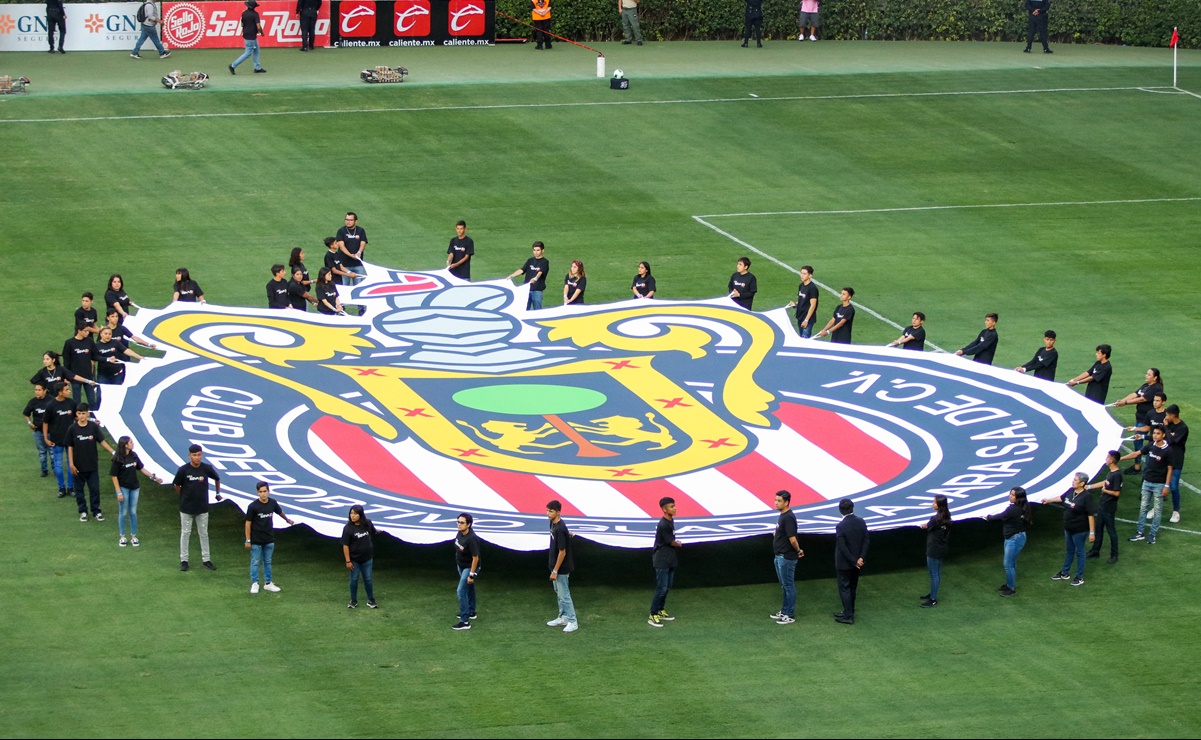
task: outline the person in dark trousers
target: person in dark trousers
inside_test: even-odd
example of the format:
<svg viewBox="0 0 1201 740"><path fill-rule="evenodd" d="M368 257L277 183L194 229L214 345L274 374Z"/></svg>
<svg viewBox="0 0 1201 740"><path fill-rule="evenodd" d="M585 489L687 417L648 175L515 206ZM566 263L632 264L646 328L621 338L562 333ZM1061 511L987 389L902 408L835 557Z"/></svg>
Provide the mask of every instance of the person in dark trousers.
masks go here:
<svg viewBox="0 0 1201 740"><path fill-rule="evenodd" d="M762 48L762 23L763 19L762 6L762 0L745 0L745 13L742 48L747 48L750 38L755 37L757 48Z"/></svg>
<svg viewBox="0 0 1201 740"><path fill-rule="evenodd" d="M951 520L947 496L935 495L932 505L935 513L928 521L920 526L927 531L926 548L927 563L930 579L930 591L920 599L921 608L932 608L938 605L938 597L941 581L941 566L948 552L949 533Z"/></svg>
<svg viewBox="0 0 1201 740"><path fill-rule="evenodd" d="M741 257L737 262L735 271L728 282L729 297L740 306L748 310L752 310L754 297L757 290L757 278L750 272L751 260L746 257Z"/></svg>
<svg viewBox="0 0 1201 740"><path fill-rule="evenodd" d="M76 408L77 404L70 397L70 386L63 381L51 386L55 397L46 408L42 429L44 442L49 449L58 486L58 499L68 496L68 489L74 491L74 478L67 457L67 435L75 421Z"/></svg>
<svg viewBox="0 0 1201 740"><path fill-rule="evenodd" d="M303 266L294 266L292 278L287 284L288 301L290 308L301 311L306 313L308 303L317 304L317 299L308 292L308 283L305 279Z"/></svg>
<svg viewBox="0 0 1201 740"><path fill-rule="evenodd" d="M1064 506L1064 530L1066 549L1064 562L1060 570L1052 576L1053 580L1071 580L1071 586L1082 586L1085 582L1084 577L1086 557L1085 542L1094 543L1096 539L1096 506L1088 487L1089 476L1082 472L1076 472L1073 477L1072 488L1059 496L1045 498L1042 503L1046 504L1062 502ZM1076 561L1076 576L1072 579L1070 573L1073 557Z"/></svg>
<svg viewBox="0 0 1201 740"><path fill-rule="evenodd" d="M1055 346L1057 333L1052 330L1047 330L1044 334L1044 348L1037 351L1031 360L1023 365L1015 368L1017 372L1022 373L1033 372L1034 377L1054 382L1058 359L1058 352Z"/></svg>
<svg viewBox="0 0 1201 740"><path fill-rule="evenodd" d="M253 57L254 73L265 73L266 71L260 64L260 47L257 38L264 35L259 14L255 9L259 5L256 0L245 0L246 9L241 16L242 37L244 42L244 53L228 66L231 75L236 75L236 67L249 58Z"/></svg>
<svg viewBox="0 0 1201 740"><path fill-rule="evenodd" d="M552 5L551 0L531 0L531 14L532 24L535 29L536 50L550 50L552 46L552 38L548 33L551 27Z"/></svg>
<svg viewBox="0 0 1201 740"><path fill-rule="evenodd" d="M1152 367L1146 372L1144 382L1136 391L1116 401L1113 405L1119 407L1130 405L1135 405L1135 426L1146 426L1146 417L1152 409L1154 396L1164 390L1162 377L1158 368ZM1124 472L1129 475L1135 475L1141 473L1140 457L1136 456L1134 464ZM1134 451L1140 452L1145 444L1145 440L1140 438L1133 442ZM1132 459L1128 455L1122 459Z"/></svg>
<svg viewBox="0 0 1201 740"><path fill-rule="evenodd" d="M543 306L543 295L546 288L546 277L549 272L549 260L544 257L545 248L542 241L534 241L532 247L532 257L528 258L521 269L514 271L509 277L510 279L520 276L524 276L523 284L529 284L529 292L526 306L527 310L541 310Z"/></svg>
<svg viewBox="0 0 1201 740"><path fill-rule="evenodd" d="M366 277L366 270L363 259L368 241L364 228L358 225L357 214L353 212L346 212L344 220L344 225L337 230L335 237L335 242L343 257L341 267L359 277ZM352 285L355 278L343 277L342 285Z"/></svg>
<svg viewBox="0 0 1201 740"><path fill-rule="evenodd" d="M209 509L208 486L210 479L215 483L215 499L220 502L220 476L214 468L203 460L203 450L199 444L192 444L189 448L189 461L179 468L172 482L179 498L181 530L180 547L180 571L189 571L189 549L191 532L194 523L197 529L202 555L202 566L214 572L217 567L211 562L208 532Z"/></svg>
<svg viewBox="0 0 1201 740"><path fill-rule="evenodd" d="M86 522L89 505L92 514L96 521L105 521L100 506L100 492L98 447L103 447L112 455L115 451L104 438L102 430L90 417L90 406L85 402L78 405L75 415L75 422L68 431L66 437L70 468L74 479L74 490L80 521ZM85 502L84 487L88 487L89 499Z"/></svg>
<svg viewBox="0 0 1201 740"><path fill-rule="evenodd" d="M1024 53L1030 53L1036 33L1043 48L1043 52L1049 54L1053 53L1048 47L1048 16L1051 0L1025 0L1025 7L1028 13L1027 43L1024 49Z"/></svg>
<svg viewBox="0 0 1201 740"><path fill-rule="evenodd" d="M66 14L62 0L46 0L46 21L49 49L49 53L55 53L55 30L58 29L58 50L59 54L65 54L64 45L66 33Z"/></svg>
<svg viewBox="0 0 1201 740"><path fill-rule="evenodd" d="M817 339L829 334L831 343L846 344L851 344L852 338L855 309L851 301L855 293L854 289L850 287L844 287L840 293L840 305L835 310L831 318L823 329L817 335Z"/></svg>
<svg viewBox="0 0 1201 740"><path fill-rule="evenodd" d="M636 274L632 280L631 289L635 299L653 299L657 288L657 283L651 272L651 267L649 262L643 261L638 263L636 270Z"/></svg>
<svg viewBox="0 0 1201 740"><path fill-rule="evenodd" d="M142 356L131 350L125 342L114 338L114 330L106 324L100 331L99 336L95 343L97 382L103 385L123 385L125 377L125 362L121 357L127 357L137 360L142 360Z"/></svg>
<svg viewBox="0 0 1201 740"><path fill-rule="evenodd" d="M958 356L973 356L974 361L984 364L991 365L995 354L999 338L995 328L998 321L998 315L994 313L987 313L984 321L985 327L979 334L976 340L955 353Z"/></svg>
<svg viewBox="0 0 1201 740"><path fill-rule="evenodd" d="M675 617L668 614L665 609L667 597L674 581L674 574L678 564L677 549L682 547L682 543L676 540L674 532L674 518L676 514L676 504L672 497L664 497L658 502L663 515L657 525L652 560L652 564L655 571L656 585L651 604L648 624L653 627L662 628L664 622L674 621Z"/></svg>
<svg viewBox="0 0 1201 740"><path fill-rule="evenodd" d="M447 251L446 267L453 276L469 282L471 278L471 260L474 254L474 243L471 237L466 236L466 222L461 220L455 224L456 235L450 239Z"/></svg>
<svg viewBox="0 0 1201 740"><path fill-rule="evenodd" d="M1173 512L1170 518L1170 523L1178 523L1180 519L1180 494L1179 490L1181 473L1183 467L1189 430L1187 424L1182 421L1178 404L1170 404L1165 409L1165 432L1167 441L1177 452L1177 464L1173 469L1173 473L1169 481L1169 487L1171 492Z"/></svg>
<svg viewBox="0 0 1201 740"><path fill-rule="evenodd" d="M478 575L480 559L480 542L472 528L473 518L470 513L461 513L456 520L458 533L454 541L456 553L456 563L459 579L457 591L459 606L459 618L452 630L471 630L470 620L477 618L475 581Z"/></svg>
<svg viewBox="0 0 1201 740"><path fill-rule="evenodd" d="M1169 482L1173 474L1173 468L1177 466L1178 450L1173 449L1166 441L1164 427L1157 427L1152 430L1152 445L1145 450L1147 460L1143 470L1139 514L1136 526L1136 533L1128 540L1132 542L1147 540L1149 544L1154 545L1161 522L1163 498L1171 494ZM1147 515L1153 512L1149 538L1144 537ZM1137 450L1121 458L1123 460L1134 459L1143 452Z"/></svg>
<svg viewBox="0 0 1201 740"><path fill-rule="evenodd" d="M1105 404L1112 372L1110 357L1112 349L1109 344L1101 344L1096 347L1096 360L1089 370L1081 373L1067 382L1069 388L1086 383L1085 397L1098 403Z"/></svg>
<svg viewBox="0 0 1201 740"><path fill-rule="evenodd" d="M572 536L566 524L561 518L562 504L557 499L547 503L546 511L550 526L550 542L548 552L549 577L556 595L558 610L558 614L556 618L547 622L547 626L564 626L563 632L570 633L578 631L578 621L569 586L569 579L574 570L574 561L571 543Z"/></svg>
<svg viewBox="0 0 1201 740"><path fill-rule="evenodd" d="M320 9L322 4L322 0L298 0L296 10L300 25L302 45L300 51L305 52L314 49L316 33L316 26Z"/></svg>
<svg viewBox="0 0 1201 740"><path fill-rule="evenodd" d="M82 395L86 395L86 399L93 408L99 409L99 399L97 389L97 383L94 379L94 363L96 359L95 345L87 324L81 321L76 323L74 336L64 343L62 358L64 368L72 378L72 398L78 404Z"/></svg>
<svg viewBox="0 0 1201 740"><path fill-rule="evenodd" d="M775 497L775 509L780 512L773 537L773 563L783 594L781 610L769 616L779 624L783 625L795 623L796 588L795 573L799 558L804 557L804 552L799 544L797 536L797 522L795 513L791 511L791 493L786 490L780 490Z"/></svg>
<svg viewBox="0 0 1201 740"><path fill-rule="evenodd" d="M925 314L922 312L915 312L912 317L911 322L911 326L903 329L902 334L899 338L891 342L889 346L918 351L924 351L924 344L926 336L926 332L924 328Z"/></svg>
<svg viewBox="0 0 1201 740"><path fill-rule="evenodd" d="M839 512L843 518L836 526L835 561L839 593L842 604L842 611L834 614L835 621L842 624L853 625L855 620L855 611L858 581L864 564L870 541L867 526L863 519L854 514L854 503L849 499L842 499L839 503Z"/></svg>
<svg viewBox="0 0 1201 740"><path fill-rule="evenodd" d="M282 590L273 582L272 563L274 548L274 535L273 516L278 513L290 526L296 523L283 512L278 502L270 497L269 484L264 481L256 481L257 499L248 505L245 514L245 547L251 554L250 562L251 594L259 594L259 564L262 563L264 582L263 589L269 592L278 592Z"/></svg>
<svg viewBox="0 0 1201 740"><path fill-rule="evenodd" d="M31 431L37 453L41 471L41 477L45 478L49 476L50 458L49 447L46 442L43 430L46 412L53 399L48 396L47 387L43 382L39 382L34 385L34 396L29 400L24 408L23 413L27 426Z"/></svg>
<svg viewBox="0 0 1201 740"><path fill-rule="evenodd" d="M1100 525L1096 527L1096 537L1091 548L1086 556L1090 558L1099 557L1107 533L1110 539L1110 557L1107 563L1112 564L1118 563L1119 547L1116 526L1116 513L1123 482L1123 476L1118 464L1121 454L1117 451L1108 451L1106 461L1108 471L1104 481L1089 485L1090 489L1101 488L1100 502L1097 508L1097 516Z"/></svg>
<svg viewBox="0 0 1201 740"><path fill-rule="evenodd" d="M354 504L350 510L347 523L344 527L341 541L343 553L347 568L350 572L349 578L350 600L347 607L351 609L357 608L358 583L361 576L366 591L368 608L376 609L378 605L374 598L372 573L373 559L373 541L376 531L373 525L366 516L362 505Z"/></svg>
<svg viewBox="0 0 1201 740"><path fill-rule="evenodd" d="M288 282L286 278L286 267L282 264L276 263L271 268L272 280L266 284L267 306L271 309L287 310L290 306L288 287Z"/></svg>
<svg viewBox="0 0 1201 740"><path fill-rule="evenodd" d="M795 307L798 331L801 338L810 338L819 302L819 290L817 285L812 281L813 269L810 265L804 265L799 272L800 281L797 300L789 303L787 307Z"/></svg>
<svg viewBox="0 0 1201 740"><path fill-rule="evenodd" d="M1023 487L1014 487L1009 494L1009 504L1003 513L988 515L986 521L1001 521L1004 544L1003 564L1006 580L996 591L1000 596L1009 597L1016 595L1016 567L1017 559L1027 540L1027 531L1032 522L1032 512L1027 499L1027 493Z"/></svg>

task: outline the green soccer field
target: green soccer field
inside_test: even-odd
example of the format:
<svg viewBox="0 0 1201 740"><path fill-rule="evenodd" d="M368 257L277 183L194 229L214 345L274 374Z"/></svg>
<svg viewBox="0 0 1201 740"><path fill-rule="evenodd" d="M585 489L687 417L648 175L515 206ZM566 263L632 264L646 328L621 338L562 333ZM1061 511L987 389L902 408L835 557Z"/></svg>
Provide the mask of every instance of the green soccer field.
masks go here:
<svg viewBox="0 0 1201 740"><path fill-rule="evenodd" d="M969 521L955 526L938 609L916 608L927 589L922 532L897 531L874 536L855 627L837 625L831 538L808 538L798 573L798 623L781 627L766 618L780 603L765 539L687 548L668 607L680 619L658 631L644 624L653 585L648 553L580 544L572 585L582 629L570 636L543 626L555 611L543 555L486 549L478 621L467 634L449 630L456 607L450 545L418 547L387 539L375 553L378 610L349 610L340 547L302 527L278 533L275 564L281 594L248 595L241 516L230 503L215 506L211 524L216 571L178 572L175 494L143 486L138 549L118 548L112 486L102 485L108 522L83 524L38 471L30 436L17 418L44 350L61 348L83 289L102 294L109 273L121 272L136 303L160 307L170 299L174 269L187 265L213 303L259 306L270 266L301 245L313 265L347 209L359 212L375 263L413 269L439 269L458 218L471 225L476 280L511 274L540 238L557 275L575 258L587 264L590 301L623 299L638 260L650 260L663 297L719 297L738 257L751 256L760 286L756 309L782 306L796 294L795 269L810 263L825 287L854 286L861 307L855 342L885 344L921 309L931 343L951 352L973 339L987 310L1000 313L998 366L1026 363L1049 327L1058 331L1061 380L1088 368L1098 342L1114 345L1111 401L1137 388L1148 365L1159 367L1185 421L1201 420L1201 373L1195 361L1201 318L1201 52L1181 51L1180 89L1172 89L1168 50L1062 46L1051 56L1020 54L1020 45L971 43L770 42L760 51L724 41L598 47L633 80L624 93L595 78L595 55L560 43L550 55L526 47L390 50L263 51L264 76L225 72L236 51L179 51L169 60L131 60L125 53L0 54L0 74L29 75L31 95L0 96L3 250L14 278L0 298L9 333L1 400L11 416L0 432L0 657L0 736L787 736L1196 737L1200 731L1197 559L1201 554L1201 475L1185 467L1181 523L1163 526L1158 544L1130 543L1138 489L1129 477L1119 511L1122 554L1117 566L1091 559L1084 588L1050 581L1063 556L1059 510L1042 509L1019 563L1019 597L999 600L992 589L1003 580L999 527ZM204 92L165 91L157 77L173 68L213 75ZM362 85L359 69L401 63L413 73L404 85ZM835 302L823 295L822 323Z"/></svg>

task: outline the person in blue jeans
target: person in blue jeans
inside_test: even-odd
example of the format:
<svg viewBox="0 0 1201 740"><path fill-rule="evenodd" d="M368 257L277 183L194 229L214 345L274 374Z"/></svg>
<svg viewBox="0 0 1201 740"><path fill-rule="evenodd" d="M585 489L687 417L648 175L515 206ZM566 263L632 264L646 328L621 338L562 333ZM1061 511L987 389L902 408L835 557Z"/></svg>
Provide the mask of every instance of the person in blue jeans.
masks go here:
<svg viewBox="0 0 1201 740"><path fill-rule="evenodd" d="M43 440L49 449L53 468L59 488L58 498L62 498L68 495L68 490L74 491L74 478L67 461L66 436L75 420L76 404L71 398L71 387L69 383L60 381L51 388L55 395L52 402L47 405L43 419Z"/></svg>
<svg viewBox="0 0 1201 740"><path fill-rule="evenodd" d="M922 599L920 606L924 608L930 608L938 606L938 597L941 580L941 565L947 554L951 519L947 496L936 495L932 504L935 513L928 522L920 526L927 531L927 544L926 548L927 562L930 579L930 591Z"/></svg>
<svg viewBox="0 0 1201 740"><path fill-rule="evenodd" d="M1156 426L1151 431L1152 444L1141 451L1137 450L1123 457L1122 460L1137 459L1137 455L1146 454L1146 461L1143 465L1139 515L1136 526L1136 533L1128 540L1134 542L1146 539L1144 535L1148 514L1152 514L1148 544L1155 544L1162 517L1163 498L1170 495L1170 482L1174 474L1174 469L1179 468L1182 457L1181 450L1168 444L1166 440L1166 430L1164 426Z"/></svg>
<svg viewBox="0 0 1201 740"><path fill-rule="evenodd" d="M264 35L259 14L254 10L259 4L254 0L245 0L246 9L241 16L242 35L244 42L245 50L229 67L230 75L236 75L236 67L249 58L253 57L254 73L265 73L266 71L260 64L260 49L257 37Z"/></svg>
<svg viewBox="0 0 1201 740"><path fill-rule="evenodd" d="M563 632L570 633L578 630L577 617L569 586L570 575L574 572L574 561L571 544L572 536L566 524L561 518L562 503L556 499L547 503L546 511L550 526L550 542L548 553L549 578L555 591L558 607L558 614L556 618L547 622L547 626L564 626Z"/></svg>
<svg viewBox="0 0 1201 740"><path fill-rule="evenodd" d="M1084 576L1086 555L1085 542L1095 543L1097 509L1092 495L1088 490L1089 475L1078 471L1073 478L1072 488L1059 496L1044 499L1042 503L1046 504L1060 502L1064 505L1064 530L1066 549L1065 559L1062 567L1052 578L1056 580L1068 580L1073 559L1077 561L1076 576L1071 581L1072 586L1080 586L1084 584Z"/></svg>
<svg viewBox="0 0 1201 740"><path fill-rule="evenodd" d="M781 610L769 616L779 624L784 625L795 622L796 587L795 580L795 573L799 558L805 556L797 540L797 523L795 514L790 507L791 493L786 490L780 490L775 497L774 508L780 512L773 538L773 561L776 573L782 589L783 597Z"/></svg>
<svg viewBox="0 0 1201 740"><path fill-rule="evenodd" d="M656 628L662 628L665 622L674 621L675 617L668 614L665 609L667 597L674 583L674 575L678 562L677 550L682 547L682 543L677 540L674 533L674 520L677 508L673 497L663 497L658 502L663 515L657 524L652 559L652 565L655 572L656 586L652 599L648 624Z"/></svg>
<svg viewBox="0 0 1201 740"><path fill-rule="evenodd" d="M350 572L349 582L350 596L349 609L357 608L358 581L362 577L368 601L367 605L373 609L378 608L373 592L372 568L373 564L373 538L376 533L374 526L367 518L362 505L356 504L351 507L342 537L342 548L347 568Z"/></svg>
<svg viewBox="0 0 1201 740"><path fill-rule="evenodd" d="M476 603L475 580L478 574L480 558L480 542L472 528L473 518L470 513L461 513L456 520L458 533L454 541L456 553L456 563L459 579L457 593L459 604L459 620L452 628L456 630L468 630L472 627L469 620L476 618Z"/></svg>
<svg viewBox="0 0 1201 740"><path fill-rule="evenodd" d="M1175 404L1170 404L1165 409L1165 432L1167 441L1177 452L1177 464L1173 467L1171 476L1168 481L1172 500L1172 511L1170 522L1175 523L1180 522L1180 479L1185 456L1188 433L1188 425L1181 420L1179 406Z"/></svg>
<svg viewBox="0 0 1201 740"><path fill-rule="evenodd" d="M162 480L155 474L146 473L142 462L134 450L134 442L130 436L122 436L118 441L116 452L113 456L109 471L117 496L119 507L118 521L119 533L119 546L124 547L129 544L137 548L140 544L137 534L137 505L140 492L138 473L145 475L155 482L161 484ZM125 524L127 515L129 520L129 530L131 539L127 540L125 534Z"/></svg>
<svg viewBox="0 0 1201 740"><path fill-rule="evenodd" d="M262 561L265 581L263 589L269 592L280 592L280 587L273 582L272 561L274 546L274 533L273 516L278 513L290 526L296 523L283 512L278 502L270 498L268 482L256 481L257 500L253 501L247 506L245 516L245 547L251 553L250 572L251 584L250 593L255 594L259 593L259 565Z"/></svg>
<svg viewBox="0 0 1201 740"><path fill-rule="evenodd" d="M1023 487L1014 487L1009 494L1009 505L1002 513L986 516L987 521L1002 521L1004 544L1003 566L1005 572L1006 582L997 589L999 596L1010 597L1016 595L1016 567L1018 555L1026 544L1028 527L1032 524L1032 514L1027 498L1027 493Z"/></svg>
<svg viewBox="0 0 1201 740"><path fill-rule="evenodd" d="M159 37L158 27L161 23L157 3L152 0L144 0L142 7L144 18L141 24L140 35L131 53L131 58L140 59L140 51L146 40L150 39L158 52L161 60L170 56L171 52L164 48Z"/></svg>
<svg viewBox="0 0 1201 740"><path fill-rule="evenodd" d="M50 449L46 441L43 429L46 411L52 400L48 395L48 387L44 382L40 381L34 384L34 397L28 401L23 412L27 425L31 431L37 453L41 471L41 477L47 477L49 472Z"/></svg>

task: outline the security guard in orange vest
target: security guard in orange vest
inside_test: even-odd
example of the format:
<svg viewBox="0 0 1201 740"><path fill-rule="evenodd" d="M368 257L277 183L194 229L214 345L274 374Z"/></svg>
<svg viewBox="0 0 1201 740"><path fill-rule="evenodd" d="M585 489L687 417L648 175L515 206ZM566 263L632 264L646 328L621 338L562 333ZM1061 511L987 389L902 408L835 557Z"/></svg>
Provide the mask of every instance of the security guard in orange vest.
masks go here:
<svg viewBox="0 0 1201 740"><path fill-rule="evenodd" d="M551 50L551 37L548 33L551 26L551 0L531 0L533 24L536 30L535 35L537 44L536 50L546 49Z"/></svg>

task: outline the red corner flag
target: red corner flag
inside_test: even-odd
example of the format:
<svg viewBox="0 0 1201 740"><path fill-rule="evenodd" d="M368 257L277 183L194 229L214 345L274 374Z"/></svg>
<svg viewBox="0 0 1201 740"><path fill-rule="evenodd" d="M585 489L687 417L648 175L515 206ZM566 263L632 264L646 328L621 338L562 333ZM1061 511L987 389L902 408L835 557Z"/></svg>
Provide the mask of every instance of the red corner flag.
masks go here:
<svg viewBox="0 0 1201 740"><path fill-rule="evenodd" d="M1174 28L1169 44L1170 48L1176 48L1178 44L1179 40L1178 29Z"/></svg>

